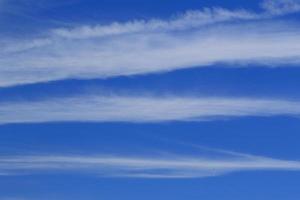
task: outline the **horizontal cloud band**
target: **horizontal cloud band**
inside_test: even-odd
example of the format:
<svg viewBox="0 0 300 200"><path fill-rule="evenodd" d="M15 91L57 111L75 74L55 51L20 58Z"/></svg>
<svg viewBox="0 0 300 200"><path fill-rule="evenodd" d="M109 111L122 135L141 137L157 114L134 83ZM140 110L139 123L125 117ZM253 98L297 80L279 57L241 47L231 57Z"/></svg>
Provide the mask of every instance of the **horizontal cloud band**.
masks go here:
<svg viewBox="0 0 300 200"><path fill-rule="evenodd" d="M299 11L300 4L293 1L284 1L277 3L266 1L263 5L265 11L261 13L253 13L245 10L231 11L220 9L207 9L203 11L191 11L173 20L157 20L129 22L124 24L116 23L105 26L75 28L71 30L61 29L50 31L47 36L34 39L28 39L24 41L8 40L0 42L2 47L0 51L0 87L73 78L79 79L102 78L125 75L131 75L163 72L173 70L194 67L203 67L219 63L236 65L253 63L271 66L279 66L283 64L298 65L300 61L300 31L297 24L289 24L289 22L274 22L272 17ZM263 21L268 16L269 20ZM238 22L244 20L243 24Z"/></svg>
<svg viewBox="0 0 300 200"><path fill-rule="evenodd" d="M163 97L120 97L115 96L110 97L100 96L80 96L82 97L53 99L33 102L4 102L0 103L0 124L17 123L62 122L76 121L89 122L152 122L175 121L185 121L210 120L218 118L253 116L270 116L283 115L300 116L300 102L292 101L266 99L240 98L221 98Z"/></svg>
<svg viewBox="0 0 300 200"><path fill-rule="evenodd" d="M244 154L231 153L222 158L209 159L205 157L187 156L179 156L173 155L172 158L164 157L136 157L114 156L62 156L20 156L10 157L8 156L0 158L0 175L4 176L25 174L46 173L84 173L93 174L102 177L120 177L143 178L198 178L210 176L216 176L238 171L274 170L279 170L300 171L300 162L296 161L291 161L281 160Z"/></svg>

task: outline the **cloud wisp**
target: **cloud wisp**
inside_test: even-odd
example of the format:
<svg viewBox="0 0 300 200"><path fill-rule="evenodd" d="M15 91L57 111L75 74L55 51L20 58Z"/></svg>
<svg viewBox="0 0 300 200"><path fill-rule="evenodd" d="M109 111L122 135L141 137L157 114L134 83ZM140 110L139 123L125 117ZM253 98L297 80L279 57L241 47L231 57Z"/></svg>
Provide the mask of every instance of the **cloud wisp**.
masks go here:
<svg viewBox="0 0 300 200"><path fill-rule="evenodd" d="M264 0L261 5L261 6L265 11L271 15L282 15L291 13L298 12L300 11L300 1L298 0Z"/></svg>
<svg viewBox="0 0 300 200"><path fill-rule="evenodd" d="M53 30L54 35L71 39L111 36L144 32L151 32L176 31L185 30L193 28L198 28L202 26L224 22L235 22L247 20L258 20L267 19L284 15L299 12L300 10L300 1L296 0L264 0L261 4L262 12L255 12L243 9L233 10L229 10L221 7L205 8L201 10L192 10L168 20L155 19L149 20L136 20L123 23L114 22L114 23L107 25L84 26L66 29L67 28L62 28Z"/></svg>
<svg viewBox="0 0 300 200"><path fill-rule="evenodd" d="M55 173L72 174L88 174L95 175L99 177L130 178L199 178L213 176L218 176L234 172L263 170L266 171L276 170L293 171L300 171L300 161L293 161L283 160L245 154L233 153L225 153L221 156L210 158L210 156L194 156L168 154L168 156L154 156L150 157L144 156L122 156L102 155L98 156L76 155L45 155L23 156L6 156L0 158L0 176L39 174Z"/></svg>
<svg viewBox="0 0 300 200"><path fill-rule="evenodd" d="M96 95L90 96L86 95L84 96L34 101L4 102L0 103L0 124L19 123L67 122L130 122L134 123L143 122L189 121L212 120L223 118L243 117L252 116L300 116L300 102L294 101L267 99L239 98L179 97L155 97L113 96L102 96Z"/></svg>
<svg viewBox="0 0 300 200"><path fill-rule="evenodd" d="M174 19L166 20L133 21L122 23L115 22L109 25L101 25L93 27L85 26L69 29L62 28L50 31L47 36L21 40L11 40L0 41L2 47L0 51L0 87L11 86L21 84L36 83L73 78L77 79L106 78L117 76L157 73L193 67L205 67L220 63L224 66L247 66L251 64L259 64L269 66L296 65L300 64L300 33L297 22L278 22L271 18L298 11L298 3L275 4L267 0L262 6L266 9L261 13L255 13L245 10L231 11L220 8L205 9L201 11L190 11ZM242 19L243 23L239 23Z"/></svg>
<svg viewBox="0 0 300 200"><path fill-rule="evenodd" d="M89 26L87 25L68 29L64 28L56 29L53 30L53 34L57 36L72 39L81 39L97 37L114 36L128 34L151 32L179 31L190 29L221 22L234 21L247 20L251 20L268 17L272 16L268 14L261 15L244 10L233 10L233 11L222 8L205 8L202 10L192 10L188 11L183 14L179 15L168 20L155 19L145 20L136 20L123 23L115 22L111 24L107 25L103 25Z"/></svg>

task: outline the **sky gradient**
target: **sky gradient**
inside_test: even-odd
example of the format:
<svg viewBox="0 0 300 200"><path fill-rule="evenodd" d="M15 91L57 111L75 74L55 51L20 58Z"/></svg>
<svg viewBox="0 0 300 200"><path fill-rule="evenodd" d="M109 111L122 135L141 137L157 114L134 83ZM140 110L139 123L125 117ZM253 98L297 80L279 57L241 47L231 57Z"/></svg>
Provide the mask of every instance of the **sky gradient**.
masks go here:
<svg viewBox="0 0 300 200"><path fill-rule="evenodd" d="M0 200L48 200L95 199L116 200L120 199L227 200L237 199L250 200L298 200L300 196L300 150L299 146L300 116L300 0L289 0L235 1L229 0L189 1L85 0L43 0L36 2L32 0L0 0Z"/></svg>

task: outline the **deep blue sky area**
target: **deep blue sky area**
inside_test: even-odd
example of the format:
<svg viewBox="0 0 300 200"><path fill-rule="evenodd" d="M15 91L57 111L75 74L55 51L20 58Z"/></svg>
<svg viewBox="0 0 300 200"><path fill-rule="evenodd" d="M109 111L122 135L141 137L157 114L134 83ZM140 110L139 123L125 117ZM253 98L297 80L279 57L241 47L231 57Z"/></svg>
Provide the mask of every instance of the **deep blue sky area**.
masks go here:
<svg viewBox="0 0 300 200"><path fill-rule="evenodd" d="M190 155L197 158L206 153L202 149L209 148L213 151L229 151L282 160L300 162L300 117L299 112L293 116L288 113L273 115L271 110L267 115L236 116L232 117L227 116L197 121L186 120L143 122L117 121L83 122L73 121L69 122L55 121L24 123L2 123L6 119L1 117L1 112L7 112L4 108L8 103L36 102L47 100L81 96L88 94L130 96L137 97L141 96L168 97L176 96L195 97L273 99L300 102L300 67L299 60L284 63L276 60L268 64L257 62L242 64L219 62L187 68L134 75L129 76L125 75L83 79L71 75L64 79L11 85L0 87L0 200L165 200L300 200L300 168L289 170L274 170L269 168L256 170L235 170L220 175L188 178L170 178L103 177L94 172L49 170L43 172L27 171L23 173L4 175L5 164L2 158L29 155L76 155L89 156L106 155L151 156L166 152L178 155ZM47 36L50 30L57 28L69 28L85 25L106 25L116 22L125 22L135 20L168 19L190 10L201 10L206 7L211 8L219 7L230 10L243 9L255 13L263 12L259 0L140 0L63 0L59 1L43 0L37 2L32 0L0 0L0 44L6 41L29 41L33 38ZM295 12L280 16L273 20L282 24L287 21L293 25L295 29L299 27L299 13ZM1 60L19 53L3 54L0 50L0 68L8 67ZM46 118L47 112L39 117ZM272 23L273 19L263 19ZM15 167L12 162L11 169ZM22 54L27 55L27 50Z"/></svg>

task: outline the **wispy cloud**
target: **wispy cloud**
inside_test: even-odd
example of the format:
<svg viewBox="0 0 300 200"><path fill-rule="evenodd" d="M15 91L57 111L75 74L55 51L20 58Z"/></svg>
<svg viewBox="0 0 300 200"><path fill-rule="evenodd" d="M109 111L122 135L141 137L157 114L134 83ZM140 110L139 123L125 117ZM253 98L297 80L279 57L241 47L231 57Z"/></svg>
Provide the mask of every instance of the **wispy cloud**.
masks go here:
<svg viewBox="0 0 300 200"><path fill-rule="evenodd" d="M53 122L66 122L71 121L94 122L153 122L176 121L186 121L209 120L217 118L243 117L248 116L275 116L279 115L300 116L300 102L294 101L267 99L241 98L232 98L182 97L139 97L113 96L109 97L105 96L93 95L95 96L85 96L69 98L65 98L26 102L2 102L0 105L0 124L15 123L30 123Z"/></svg>
<svg viewBox="0 0 300 200"><path fill-rule="evenodd" d="M152 32L176 31L189 29L194 28L198 28L202 26L216 23L221 22L231 21L250 20L262 18L269 16L268 14L261 15L244 10L233 10L233 11L222 8L205 8L202 10L192 10L168 20L155 19L147 20L136 20L123 23L115 22L108 25L84 26L72 28L67 29L63 28L53 30L54 35L71 39L77 38L80 39L96 37L113 36L126 34Z"/></svg>
<svg viewBox="0 0 300 200"><path fill-rule="evenodd" d="M263 19L298 11L296 3L292 4L288 0L287 5L280 6L269 1L264 4L265 10L260 13L255 13L245 10L231 11L221 8L205 9L201 11L190 11L183 15L167 20L132 21L123 23L115 22L109 25L89 26L82 26L71 29L57 29L49 32L47 37L41 37L22 40L7 40L0 42L2 46L0 53L0 87L21 84L42 82L72 78L78 79L101 78L124 75L133 75L167 71L192 67L204 67L219 63L228 64L235 66L245 66L249 64L261 64L269 66L281 66L285 64L300 64L300 35L296 24L290 24L286 22L276 22L272 20L263 21ZM279 12L275 12L276 9L284 9ZM245 21L239 24L241 20Z"/></svg>
<svg viewBox="0 0 300 200"><path fill-rule="evenodd" d="M268 171L273 170L300 171L300 162L276 159L265 157L242 154L232 152L227 154L225 150L222 156L211 158L208 156L201 156L178 155L170 154L167 156L115 156L110 155L94 156L59 155L11 156L0 157L0 171L7 176L13 175L51 173L81 173L92 174L101 177L113 177L118 178L122 177L139 178L198 178L212 176L217 176L229 173L241 171L252 171L263 170Z"/></svg>
<svg viewBox="0 0 300 200"><path fill-rule="evenodd" d="M202 10L195 10L187 11L185 14L179 15L168 20L154 19L148 20L136 20L123 23L114 22L114 23L107 25L84 26L66 29L62 28L53 30L54 34L61 37L72 38L85 38L109 36L142 32L157 32L183 30L194 28L198 28L202 26L223 22L266 19L287 14L298 12L300 11L300 2L296 0L264 0L261 4L262 12L254 12L243 9L233 10L218 7L210 8L205 8Z"/></svg>
<svg viewBox="0 0 300 200"><path fill-rule="evenodd" d="M264 0L261 5L263 9L264 9L269 13L272 15L282 15L291 13L298 12L300 11L300 1L298 0Z"/></svg>

